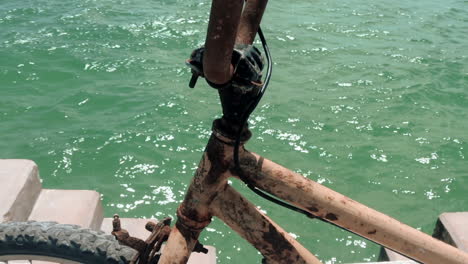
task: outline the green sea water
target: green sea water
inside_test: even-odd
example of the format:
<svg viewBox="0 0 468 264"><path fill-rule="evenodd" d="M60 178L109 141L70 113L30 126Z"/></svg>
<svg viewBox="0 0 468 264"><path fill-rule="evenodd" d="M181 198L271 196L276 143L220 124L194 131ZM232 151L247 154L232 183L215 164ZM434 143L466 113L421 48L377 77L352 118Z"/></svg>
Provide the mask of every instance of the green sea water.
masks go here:
<svg viewBox="0 0 468 264"><path fill-rule="evenodd" d="M430 234L440 212L468 211L468 36L468 0L424 1L331 1L279 0L269 2L262 25L274 59L274 71L270 88L249 122L254 135L246 147L307 177ZM23 0L0 0L0 158L22 158L34 160L39 166L44 188L95 189L101 193L106 217L116 213L124 217L173 217L194 172L210 133L211 121L221 113L216 92L201 80L194 90L188 88L190 73L183 63L192 50L204 43L210 5L210 1L178 0ZM326 263L344 263L376 260L379 248L371 242L263 201L234 179L234 186ZM257 251L216 218L201 235L200 242L217 247L218 263L260 263L261 257Z"/></svg>

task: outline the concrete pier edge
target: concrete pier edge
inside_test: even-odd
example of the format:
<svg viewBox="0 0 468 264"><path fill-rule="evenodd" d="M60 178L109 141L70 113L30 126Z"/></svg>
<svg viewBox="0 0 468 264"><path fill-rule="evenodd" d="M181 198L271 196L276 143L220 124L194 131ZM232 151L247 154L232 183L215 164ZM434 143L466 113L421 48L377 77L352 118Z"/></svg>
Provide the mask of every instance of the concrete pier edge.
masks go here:
<svg viewBox="0 0 468 264"><path fill-rule="evenodd" d="M96 230L101 229L107 233L111 231L112 218L104 218L102 205L100 199L100 194L95 191L85 190L61 190L43 189L41 182L37 165L32 160L18 159L0 159L0 216L0 222L9 221L24 221L28 220L51 221L67 224L75 224ZM452 212L441 214L438 219L433 236L462 250L468 252L468 212ZM123 227L129 231L131 235L145 240L147 235L143 225L150 219L121 218ZM366 264L372 263L387 264L411 264L416 263L403 256L386 248L382 248L379 257L379 262L366 262ZM216 264L216 251L214 247L208 246L209 254L193 253L189 261L190 264L204 263L209 264ZM31 262L9 261L8 264L22 264ZM48 262L34 260L32 264L44 264ZM0 264L7 264L4 262L0 262Z"/></svg>

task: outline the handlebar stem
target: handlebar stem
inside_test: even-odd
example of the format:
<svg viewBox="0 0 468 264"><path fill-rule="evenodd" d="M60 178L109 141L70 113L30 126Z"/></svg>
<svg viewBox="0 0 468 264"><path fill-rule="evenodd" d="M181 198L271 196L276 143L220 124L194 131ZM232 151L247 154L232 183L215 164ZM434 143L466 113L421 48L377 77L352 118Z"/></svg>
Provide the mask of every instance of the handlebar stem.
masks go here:
<svg viewBox="0 0 468 264"><path fill-rule="evenodd" d="M205 51L203 61L203 66L205 78L216 84L225 84L231 79L233 72L233 68L231 64L232 54L240 21L243 6L244 2L241 0L213 0L211 10L206 40L205 43Z"/></svg>
<svg viewBox="0 0 468 264"><path fill-rule="evenodd" d="M266 7L269 0L248 0L243 10L240 22L236 39L236 44L245 44L249 45L252 44L258 31L259 27L261 21Z"/></svg>

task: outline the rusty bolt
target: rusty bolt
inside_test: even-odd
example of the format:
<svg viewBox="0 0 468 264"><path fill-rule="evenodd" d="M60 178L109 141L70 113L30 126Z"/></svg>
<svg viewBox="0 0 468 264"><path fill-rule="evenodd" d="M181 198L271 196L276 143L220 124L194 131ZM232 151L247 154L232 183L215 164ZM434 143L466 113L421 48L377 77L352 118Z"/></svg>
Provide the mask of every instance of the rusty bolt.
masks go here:
<svg viewBox="0 0 468 264"><path fill-rule="evenodd" d="M113 231L116 232L121 230L121 223L119 217L119 215L118 214L114 214L113 218L114 218L112 223L113 225Z"/></svg>

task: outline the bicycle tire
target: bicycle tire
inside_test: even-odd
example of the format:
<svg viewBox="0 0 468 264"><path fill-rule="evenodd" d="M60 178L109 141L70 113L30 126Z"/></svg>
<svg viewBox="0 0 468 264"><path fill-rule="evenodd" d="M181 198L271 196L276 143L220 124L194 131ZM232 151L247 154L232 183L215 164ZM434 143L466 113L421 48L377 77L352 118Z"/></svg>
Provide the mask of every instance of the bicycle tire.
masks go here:
<svg viewBox="0 0 468 264"><path fill-rule="evenodd" d="M41 222L30 221L26 222L10 222L0 223L0 261L11 260L7 258L15 255L17 260L18 256L37 256L44 260L48 258L53 259L67 260L72 262L87 263L110 263L121 264L130 263L131 259L137 254L137 251L129 247L120 244L112 235L108 235L101 231L95 231L90 229L86 229L76 225L60 224L53 222ZM27 258L28 261L33 258Z"/></svg>

